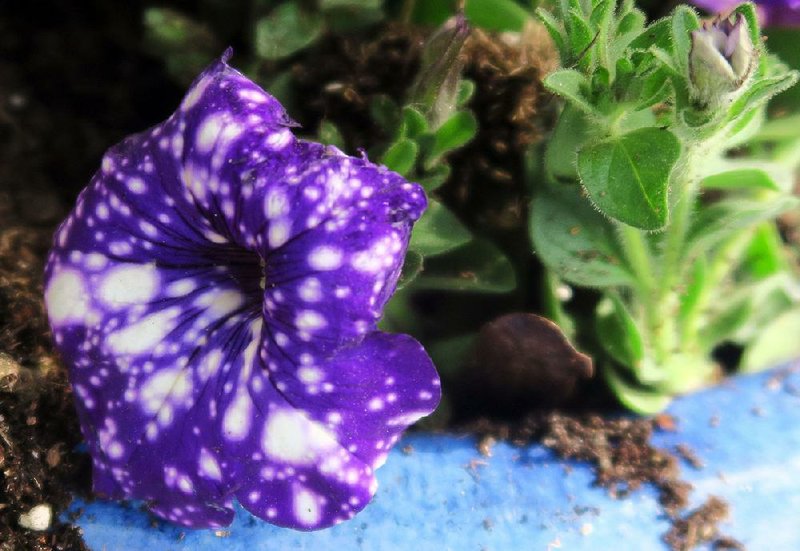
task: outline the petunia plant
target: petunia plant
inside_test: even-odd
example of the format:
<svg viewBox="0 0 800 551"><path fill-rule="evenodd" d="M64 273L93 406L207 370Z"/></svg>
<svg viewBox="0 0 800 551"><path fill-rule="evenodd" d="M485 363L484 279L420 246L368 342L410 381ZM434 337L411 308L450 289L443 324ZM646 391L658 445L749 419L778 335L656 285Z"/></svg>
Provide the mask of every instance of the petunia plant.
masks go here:
<svg viewBox="0 0 800 551"><path fill-rule="evenodd" d="M556 278L575 285L593 287L603 292L594 314L594 331L601 353L601 371L625 404L644 413L662 409L673 395L701 386L717 376L712 351L723 342L738 342L747 348L768 322L797 302L795 282L783 259L773 219L799 205L792 193L794 163L742 155L764 121L766 100L793 85L798 75L770 56L761 42L755 7L745 3L726 16L703 22L691 8L679 5L671 16L649 24L632 3L563 1L555 15L541 9L538 13L558 46L563 67L548 76L544 85L567 101L545 155L548 183L535 189L529 228L536 252ZM768 257L776 261L763 269L755 265Z"/></svg>
<svg viewBox="0 0 800 551"><path fill-rule="evenodd" d="M434 410L440 398L439 377L421 345L408 336L378 332L376 325L398 279L413 225L427 207L423 189L384 167L345 155L335 148L295 138L292 121L275 99L227 64L230 51L197 78L178 109L168 120L113 147L56 236L45 273L45 298L54 338L70 373L83 433L92 457L94 490L108 497L142 499L157 516L188 527L220 527L232 522L234 497L253 514L275 524L308 530L326 527L348 519L368 504L377 488L374 472L407 426Z"/></svg>

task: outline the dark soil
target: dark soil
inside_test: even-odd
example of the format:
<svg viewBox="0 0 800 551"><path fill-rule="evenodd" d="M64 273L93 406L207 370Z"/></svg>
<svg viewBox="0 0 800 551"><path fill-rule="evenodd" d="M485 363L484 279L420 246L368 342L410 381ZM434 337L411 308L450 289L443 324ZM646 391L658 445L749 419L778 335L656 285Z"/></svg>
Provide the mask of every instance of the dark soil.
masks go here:
<svg viewBox="0 0 800 551"><path fill-rule="evenodd" d="M57 550L77 551L85 549L79 528L57 520L75 493L89 495L89 464L87 455L75 452L81 437L64 366L60 364L52 348L42 300L42 269L53 231L99 163L101 152L124 136L163 119L178 100L180 92L165 79L158 63L137 53L139 39L137 26L130 24L140 19L138 2L112 3L96 0L80 3L51 0L33 3L11 3L3 7L0 23L0 551ZM49 506L54 514L49 530L38 532L20 527L20 516L39 504Z"/></svg>
<svg viewBox="0 0 800 551"><path fill-rule="evenodd" d="M695 511L687 511L688 502L693 486L680 478L679 455L697 469L699 460L688 447L682 446L677 455L666 450L655 447L649 442L654 430L664 430L658 427L666 425L668 430L674 430L675 426L663 417L652 419L610 418L592 414L568 414L557 412L531 414L520 422L504 423L486 419L476 421L466 426L464 430L480 435L478 450L485 455L491 454L491 445L498 440L506 440L518 445L540 442L554 451L559 457L589 462L595 470L595 484L604 488L615 498L623 498L647 484L656 489L660 504L673 525L663 539L674 551L686 551L701 543L711 542L719 549L745 549L738 542L720 534L718 524L727 517L728 509L726 502L713 496Z"/></svg>

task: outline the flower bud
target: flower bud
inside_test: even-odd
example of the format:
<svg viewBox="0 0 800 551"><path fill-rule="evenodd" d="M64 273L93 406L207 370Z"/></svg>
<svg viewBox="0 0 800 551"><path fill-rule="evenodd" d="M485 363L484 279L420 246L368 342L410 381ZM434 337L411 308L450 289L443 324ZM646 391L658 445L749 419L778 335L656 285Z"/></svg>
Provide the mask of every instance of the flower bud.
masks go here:
<svg viewBox="0 0 800 551"><path fill-rule="evenodd" d="M693 96L699 102L707 106L717 105L741 88L752 73L757 59L757 52L750 37L747 22L743 15L739 13L730 18L719 18L704 22L703 28L691 32L691 48L689 56L689 71Z"/></svg>
<svg viewBox="0 0 800 551"><path fill-rule="evenodd" d="M411 88L410 98L412 102L421 106L433 128L437 128L455 112L458 87L464 62L461 52L470 32L470 28L463 14L458 14L449 19L427 39L423 49L420 70Z"/></svg>

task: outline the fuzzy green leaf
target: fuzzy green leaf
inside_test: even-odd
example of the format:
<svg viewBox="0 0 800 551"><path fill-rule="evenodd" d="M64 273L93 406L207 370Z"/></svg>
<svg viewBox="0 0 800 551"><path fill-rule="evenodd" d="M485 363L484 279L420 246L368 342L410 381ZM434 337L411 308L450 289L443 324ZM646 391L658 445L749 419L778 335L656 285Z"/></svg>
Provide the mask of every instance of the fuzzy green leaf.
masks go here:
<svg viewBox="0 0 800 551"><path fill-rule="evenodd" d="M701 184L704 188L711 189L760 189L774 191L780 191L780 186L763 170L751 168L743 168L745 169L732 170L706 177Z"/></svg>
<svg viewBox="0 0 800 551"><path fill-rule="evenodd" d="M424 133L428 130L428 124L427 120L422 112L416 108L411 106L403 106L400 125L400 135L409 138L414 139Z"/></svg>
<svg viewBox="0 0 800 551"><path fill-rule="evenodd" d="M513 290L516 286L516 276L512 265L503 253L489 241L482 239L474 239L468 243L447 253L426 260L425 270L414 283L414 289L432 289L467 292L503 293Z"/></svg>
<svg viewBox="0 0 800 551"><path fill-rule="evenodd" d="M758 108L763 105L771 98L781 92L785 91L796 83L798 79L798 74L795 70L778 76L769 77L758 80L751 85L746 92L733 103L729 111L729 120L733 120L749 110Z"/></svg>
<svg viewBox="0 0 800 551"><path fill-rule="evenodd" d="M751 316L753 309L753 304L749 299L737 300L716 312L710 314L710 320L701 328L698 336L698 340L702 349L710 351L717 345L727 340L731 340L737 330L743 327Z"/></svg>
<svg viewBox="0 0 800 551"><path fill-rule="evenodd" d="M467 0L465 8L465 14L471 24L489 30L502 32L507 31L521 32L526 24L530 19L532 15L512 0Z"/></svg>
<svg viewBox="0 0 800 551"><path fill-rule="evenodd" d="M545 27L556 46L559 52L562 61L565 61L570 54L566 48L566 43L561 23L549 12L541 8L537 8L536 15Z"/></svg>
<svg viewBox="0 0 800 551"><path fill-rule="evenodd" d="M567 104L562 111L547 147L545 158L546 168L549 174L560 179L577 179L577 152L586 142L589 125L586 115L574 106Z"/></svg>
<svg viewBox="0 0 800 551"><path fill-rule="evenodd" d="M643 387L629 383L613 369L608 366L603 366L607 368L601 370L608 385L623 405L635 412L644 415L653 415L662 411L668 406L671 401L671 397L665 394L653 391Z"/></svg>
<svg viewBox="0 0 800 551"><path fill-rule="evenodd" d="M472 240L472 234L449 209L436 200L431 199L425 213L414 227L409 247L427 257L438 255L454 249Z"/></svg>
<svg viewBox="0 0 800 551"><path fill-rule="evenodd" d="M588 84L584 75L576 70L570 69L561 69L549 74L543 81L545 87L552 92L569 100L574 105L586 113L591 114L595 112L594 108L584 95L584 90L588 89Z"/></svg>
<svg viewBox="0 0 800 551"><path fill-rule="evenodd" d="M604 141L584 148L578 154L578 173L593 203L605 214L624 223L641 229L654 230L661 228L667 223L668 215L667 191L671 172L680 155L681 146L677 138L666 129L650 127L640 129L613 140Z"/></svg>
<svg viewBox="0 0 800 551"><path fill-rule="evenodd" d="M644 346L642 337L634 320L621 300L616 295L606 295L598 304L595 311L595 327L597 336L603 349L615 360L623 365L635 370L644 357Z"/></svg>
<svg viewBox="0 0 800 551"><path fill-rule="evenodd" d="M440 157L463 146L474 138L477 132L478 124L474 115L469 111L459 111L442 124L435 133L433 145L429 153L428 160L436 160Z"/></svg>
<svg viewBox="0 0 800 551"><path fill-rule="evenodd" d="M318 136L321 143L328 145L332 145L342 150L345 150L345 141L335 124L329 121L322 121L318 131Z"/></svg>
<svg viewBox="0 0 800 551"><path fill-rule="evenodd" d="M467 105L473 97L475 89L475 84L472 80L466 79L462 79L459 81L455 104L458 107L463 107Z"/></svg>
<svg viewBox="0 0 800 551"><path fill-rule="evenodd" d="M787 268L787 259L785 254L783 240L777 225L771 222L764 222L756 230L752 240L748 246L741 269L754 279L761 279L775 274Z"/></svg>
<svg viewBox="0 0 800 551"><path fill-rule="evenodd" d="M381 159L381 163L390 169L404 176L409 175L415 166L418 153L418 144L411 139L403 138L393 144L386 152Z"/></svg>
<svg viewBox="0 0 800 551"><path fill-rule="evenodd" d="M635 39L630 42L629 46L631 49L645 51L653 46L667 51L670 47L671 41L671 22L669 18L663 18L651 24L640 33Z"/></svg>
<svg viewBox="0 0 800 551"><path fill-rule="evenodd" d="M255 48L257 55L263 59L273 60L286 58L312 44L322 33L324 26L320 14L302 11L296 3L292 2L279 5L266 16L257 21L255 27Z"/></svg>
<svg viewBox="0 0 800 551"><path fill-rule="evenodd" d="M369 106L370 116L386 134L393 135L397 130L402 117L400 108L395 101L388 96L382 94L374 97Z"/></svg>
<svg viewBox="0 0 800 551"><path fill-rule="evenodd" d="M800 334L800 308L796 307L784 313L770 322L758 332L756 337L746 348L740 364L740 369L745 372L752 372L776 366L780 364L800 357L800 339L796 337Z"/></svg>
<svg viewBox="0 0 800 551"><path fill-rule="evenodd" d="M578 187L562 185L555 189L546 189L535 196L531 208L529 228L535 251L544 264L564 280L582 286L599 287L631 285L634 279L623 263L623 255L617 242L615 229L611 222L596 211L586 199L582 197Z"/></svg>
<svg viewBox="0 0 800 551"><path fill-rule="evenodd" d="M413 249L409 249L406 254L401 273L397 283L397 289L400 290L412 283L423 270L424 261L423 255Z"/></svg>
<svg viewBox="0 0 800 551"><path fill-rule="evenodd" d="M671 27L672 51L675 59L683 74L688 74L689 55L691 50L691 32L700 28L700 22L696 12L690 7L683 5L679 5L674 11L671 18Z"/></svg>
<svg viewBox="0 0 800 551"><path fill-rule="evenodd" d="M800 199L787 196L781 196L767 201L760 201L749 199L727 199L704 208L697 214L687 237L686 254L692 256L711 249L723 240L737 232L763 221L770 220L791 209L800 207Z"/></svg>

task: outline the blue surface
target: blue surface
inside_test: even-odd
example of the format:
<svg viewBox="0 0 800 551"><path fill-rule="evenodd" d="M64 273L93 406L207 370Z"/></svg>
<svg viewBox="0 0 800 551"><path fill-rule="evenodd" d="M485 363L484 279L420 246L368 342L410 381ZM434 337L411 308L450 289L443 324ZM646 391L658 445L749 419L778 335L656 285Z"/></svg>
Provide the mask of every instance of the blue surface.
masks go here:
<svg viewBox="0 0 800 551"><path fill-rule="evenodd" d="M85 510L77 523L83 528L87 544L94 550L270 550L373 550L454 551L552 550L666 549L659 539L668 528L652 488L645 488L624 499L612 500L603 489L591 487L592 473L586 464L560 462L549 451L538 446L519 448L503 444L495 445L491 459L480 456L472 439L447 436L411 435L399 443L378 475L380 486L375 501L352 521L321 532L302 533L270 526L240 509L229 531L218 536L214 531L192 531L157 522L133 505L103 502L73 504ZM752 550L800 551L800 368L776 385L767 383L775 372L738 378L716 388L676 400L668 411L678 419L678 432L657 434L653 443L664 448L686 442L706 464L703 469L681 466L686 479L694 484L693 506L713 494L730 501L732 516L722 529ZM408 455L400 449L411 445ZM713 428L711 418L719 419Z"/></svg>

